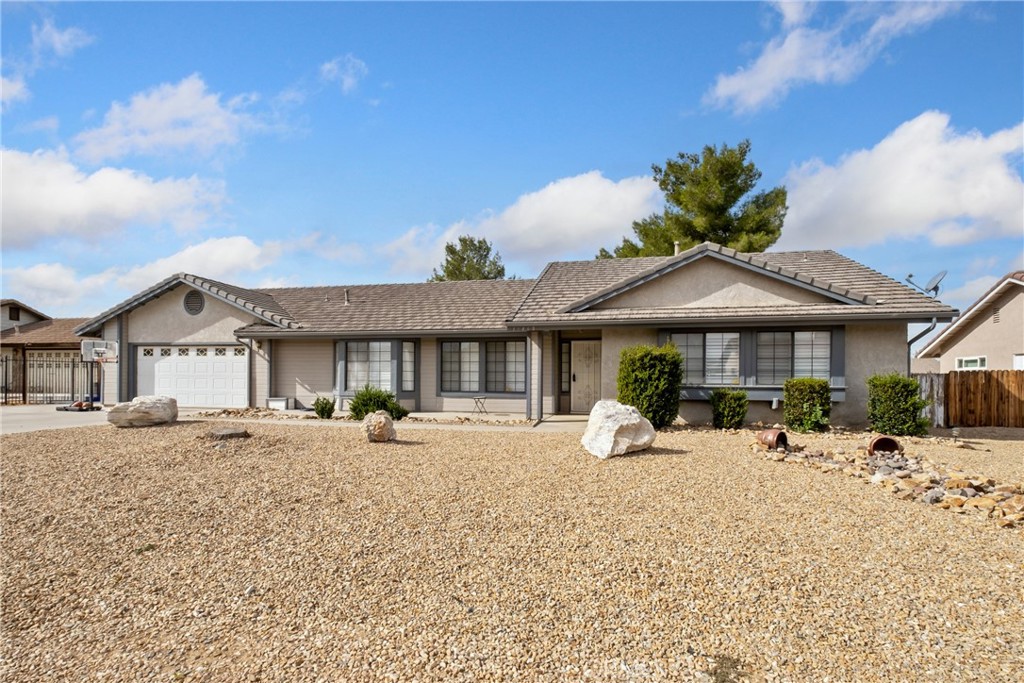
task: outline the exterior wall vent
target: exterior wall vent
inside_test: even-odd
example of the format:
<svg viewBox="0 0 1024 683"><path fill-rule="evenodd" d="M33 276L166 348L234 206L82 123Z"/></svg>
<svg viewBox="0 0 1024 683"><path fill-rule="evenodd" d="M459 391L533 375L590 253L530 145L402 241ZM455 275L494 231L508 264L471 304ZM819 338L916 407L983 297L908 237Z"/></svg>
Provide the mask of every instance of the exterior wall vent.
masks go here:
<svg viewBox="0 0 1024 683"><path fill-rule="evenodd" d="M199 291L191 290L185 296L183 305L186 312L191 315L198 315L204 308L205 304L205 300L203 296Z"/></svg>
<svg viewBox="0 0 1024 683"><path fill-rule="evenodd" d="M995 306L993 310L992 321L997 325L1000 321L1000 314L1001 310L999 306Z"/></svg>

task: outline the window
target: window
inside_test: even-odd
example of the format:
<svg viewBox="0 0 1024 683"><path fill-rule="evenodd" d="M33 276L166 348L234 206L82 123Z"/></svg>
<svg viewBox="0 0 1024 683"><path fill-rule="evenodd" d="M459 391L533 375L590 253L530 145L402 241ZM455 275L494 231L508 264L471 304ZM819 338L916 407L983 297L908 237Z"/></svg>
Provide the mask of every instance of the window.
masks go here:
<svg viewBox="0 0 1024 683"><path fill-rule="evenodd" d="M453 392L479 392L479 342L442 342L442 365L441 390Z"/></svg>
<svg viewBox="0 0 1024 683"><path fill-rule="evenodd" d="M226 348L221 347L217 347L216 349L215 347L215 356L226 356Z"/></svg>
<svg viewBox="0 0 1024 683"><path fill-rule="evenodd" d="M145 357L151 357L154 355L153 350L152 348L144 348L143 350L143 354L141 354Z"/></svg>
<svg viewBox="0 0 1024 683"><path fill-rule="evenodd" d="M160 356L163 357L170 357L171 355L171 349L169 348L161 348L160 351Z"/></svg>
<svg viewBox="0 0 1024 683"><path fill-rule="evenodd" d="M235 347L234 350L234 356L238 357L243 356L245 356L247 350L243 347Z"/></svg>
<svg viewBox="0 0 1024 683"><path fill-rule="evenodd" d="M357 391L367 384L383 389L392 390L391 365L391 342L346 342L346 390L352 392Z"/></svg>
<svg viewBox="0 0 1024 683"><path fill-rule="evenodd" d="M780 385L790 378L810 377L824 379L830 379L831 333L827 331L798 331L796 332L757 332L757 353L756 381L757 385Z"/></svg>
<svg viewBox="0 0 1024 683"><path fill-rule="evenodd" d="M987 356L976 356L974 357L964 357L956 358L956 370L979 370L987 368Z"/></svg>
<svg viewBox="0 0 1024 683"><path fill-rule="evenodd" d="M178 351L178 356L183 357L187 357L189 354L189 349L187 348L179 348Z"/></svg>
<svg viewBox="0 0 1024 683"><path fill-rule="evenodd" d="M406 341L402 343L402 392L411 392L415 391L415 342Z"/></svg>
<svg viewBox="0 0 1024 683"><path fill-rule="evenodd" d="M21 311L20 307L16 306L10 306L9 311L9 321L20 321L21 316L20 315Z"/></svg>
<svg viewBox="0 0 1024 683"><path fill-rule="evenodd" d="M670 335L670 340L674 343L684 359L683 385L699 385L704 383L704 333L683 333Z"/></svg>
<svg viewBox="0 0 1024 683"><path fill-rule="evenodd" d="M207 349L205 348L198 348L196 351L196 355L199 357L206 357L207 355Z"/></svg>
<svg viewBox="0 0 1024 683"><path fill-rule="evenodd" d="M525 392L526 375L525 371L526 363L526 346L525 341L497 341L486 343L486 392L507 393Z"/></svg>

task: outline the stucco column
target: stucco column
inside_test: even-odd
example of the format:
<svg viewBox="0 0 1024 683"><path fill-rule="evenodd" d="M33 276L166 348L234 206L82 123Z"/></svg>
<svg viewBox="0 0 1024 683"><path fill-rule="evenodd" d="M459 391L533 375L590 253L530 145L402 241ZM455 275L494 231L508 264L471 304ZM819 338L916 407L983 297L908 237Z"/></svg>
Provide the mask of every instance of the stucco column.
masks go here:
<svg viewBox="0 0 1024 683"><path fill-rule="evenodd" d="M529 332L528 339L529 368L528 389L528 409L527 419L534 420L539 420L543 418L543 379L544 375L543 342L543 333L538 331Z"/></svg>

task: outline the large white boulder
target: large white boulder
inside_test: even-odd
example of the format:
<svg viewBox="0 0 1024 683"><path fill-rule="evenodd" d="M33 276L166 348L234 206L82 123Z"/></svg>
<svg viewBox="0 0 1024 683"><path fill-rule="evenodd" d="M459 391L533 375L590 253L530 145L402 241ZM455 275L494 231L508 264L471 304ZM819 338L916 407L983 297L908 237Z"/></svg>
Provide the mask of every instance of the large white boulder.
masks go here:
<svg viewBox="0 0 1024 683"><path fill-rule="evenodd" d="M396 439L396 434L391 416L387 411L380 410L373 413L367 414L361 424L362 429L370 442L386 442Z"/></svg>
<svg viewBox="0 0 1024 683"><path fill-rule="evenodd" d="M655 440L656 433L652 425L636 408L610 400L604 400L597 403L591 411L586 430L582 439L582 444L587 451L601 459L649 448Z"/></svg>
<svg viewBox="0 0 1024 683"><path fill-rule="evenodd" d="M178 415L178 408L176 399L164 396L139 396L128 402L119 403L109 409L107 416L108 422L117 427L141 427L176 422Z"/></svg>

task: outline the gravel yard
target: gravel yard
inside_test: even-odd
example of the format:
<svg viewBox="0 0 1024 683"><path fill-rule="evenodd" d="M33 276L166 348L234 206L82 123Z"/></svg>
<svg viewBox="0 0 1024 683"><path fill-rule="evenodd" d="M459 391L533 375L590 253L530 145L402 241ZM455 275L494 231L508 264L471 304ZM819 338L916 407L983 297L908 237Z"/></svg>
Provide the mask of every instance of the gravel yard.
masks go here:
<svg viewBox="0 0 1024 683"><path fill-rule="evenodd" d="M680 681L825 681L1018 680L1024 667L1024 531L997 528L991 520L900 500L859 479L766 460L750 451L755 432L676 431L659 434L653 451L603 462L583 452L578 435L398 427L399 442L369 445L358 429L268 422L245 424L252 438L217 442L205 438L215 422L184 422L173 426L131 430L103 426L10 435L2 438L2 680L7 681ZM975 451L932 440L906 440L907 450L1005 481L1024 481L1024 434L1007 430L980 439L964 431ZM864 439L853 436L790 437L809 446L855 449Z"/></svg>

